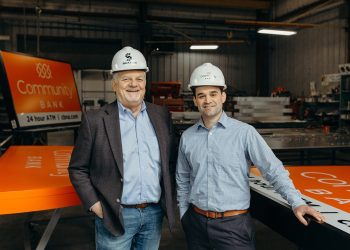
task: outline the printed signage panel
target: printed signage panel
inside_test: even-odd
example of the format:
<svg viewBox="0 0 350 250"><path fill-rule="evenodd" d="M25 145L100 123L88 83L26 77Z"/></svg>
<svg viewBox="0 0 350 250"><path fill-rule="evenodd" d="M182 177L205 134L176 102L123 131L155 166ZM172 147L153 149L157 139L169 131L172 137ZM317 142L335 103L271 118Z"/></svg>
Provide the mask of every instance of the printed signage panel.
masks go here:
<svg viewBox="0 0 350 250"><path fill-rule="evenodd" d="M344 211L350 214L350 177L349 166L335 166L317 167L309 166L311 167L304 168L296 167L298 168L289 167L288 170L290 173L290 177L292 178L295 185L303 194L318 200L331 206L335 207Z"/></svg>
<svg viewBox="0 0 350 250"><path fill-rule="evenodd" d="M80 201L69 179L68 172L68 166L71 156L73 146L11 146L0 159L0 167L1 171L0 180L0 197L1 203L0 210L0 214L12 214L17 213L38 211L65 207L79 205Z"/></svg>
<svg viewBox="0 0 350 250"><path fill-rule="evenodd" d="M0 51L3 72L2 81L5 86L4 97L11 100L12 107L10 109L14 114L10 114L12 127L14 128L33 127L51 125L56 125L70 123L76 123L81 121L81 107L70 63L59 62L47 59L3 51Z"/></svg>
<svg viewBox="0 0 350 250"><path fill-rule="evenodd" d="M350 235L350 179L349 166L294 166L292 167L286 167L295 186L300 192L305 202L326 216L326 223ZM262 178L260 172L255 168L251 169L250 183L250 187L254 190L271 199L281 204L288 206L286 201L279 195L267 181Z"/></svg>

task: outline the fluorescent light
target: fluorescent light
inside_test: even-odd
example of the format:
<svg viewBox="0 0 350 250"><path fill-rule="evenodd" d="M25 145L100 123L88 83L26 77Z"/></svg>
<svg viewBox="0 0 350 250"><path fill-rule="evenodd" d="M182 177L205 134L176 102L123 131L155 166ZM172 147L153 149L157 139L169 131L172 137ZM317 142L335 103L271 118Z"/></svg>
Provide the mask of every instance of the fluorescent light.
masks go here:
<svg viewBox="0 0 350 250"><path fill-rule="evenodd" d="M0 35L0 40L6 41L4 40L10 40L10 36L8 35Z"/></svg>
<svg viewBox="0 0 350 250"><path fill-rule="evenodd" d="M192 50L214 50L218 49L219 46L217 45L191 45L190 48Z"/></svg>
<svg viewBox="0 0 350 250"><path fill-rule="evenodd" d="M294 31L288 30L282 30L266 29L262 29L258 30L258 33L264 34L281 35L287 36L294 35L298 32Z"/></svg>

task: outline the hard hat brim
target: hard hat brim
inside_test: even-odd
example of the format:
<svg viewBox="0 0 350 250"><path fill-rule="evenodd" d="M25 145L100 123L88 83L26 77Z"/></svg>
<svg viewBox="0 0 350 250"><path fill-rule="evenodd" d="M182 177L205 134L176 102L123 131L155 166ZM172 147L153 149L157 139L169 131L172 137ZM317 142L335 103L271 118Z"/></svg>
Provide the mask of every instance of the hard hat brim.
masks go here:
<svg viewBox="0 0 350 250"><path fill-rule="evenodd" d="M149 72L149 68L147 67L146 69L144 68L127 69L115 70L110 70L110 72L111 74L125 71L133 71L138 70L146 72L146 73Z"/></svg>
<svg viewBox="0 0 350 250"><path fill-rule="evenodd" d="M207 85L205 84L201 85L188 85L188 90L192 90L194 88L208 86L216 87L221 88L224 90L228 89L227 88L227 85L226 84L224 85L216 85L212 84L214 85L210 84Z"/></svg>

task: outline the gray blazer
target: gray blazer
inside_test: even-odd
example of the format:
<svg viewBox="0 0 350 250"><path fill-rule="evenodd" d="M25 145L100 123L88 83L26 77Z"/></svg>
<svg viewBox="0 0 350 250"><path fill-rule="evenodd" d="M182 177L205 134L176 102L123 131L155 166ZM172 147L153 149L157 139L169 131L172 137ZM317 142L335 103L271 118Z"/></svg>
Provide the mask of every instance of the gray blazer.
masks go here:
<svg viewBox="0 0 350 250"><path fill-rule="evenodd" d="M99 110L84 113L75 146L73 150L68 170L71 181L84 206L87 210L98 201L101 202L104 215L103 221L106 228L115 236L125 233L120 212L120 202L122 194L123 184L123 159L118 107L117 101L103 107ZM174 200L175 180L174 175L175 169L176 153L173 147L173 131L170 116L167 108L146 102L146 109L157 136L160 152L162 177L161 182L162 193L160 202L168 219L170 230L174 227L175 222L174 213Z"/></svg>

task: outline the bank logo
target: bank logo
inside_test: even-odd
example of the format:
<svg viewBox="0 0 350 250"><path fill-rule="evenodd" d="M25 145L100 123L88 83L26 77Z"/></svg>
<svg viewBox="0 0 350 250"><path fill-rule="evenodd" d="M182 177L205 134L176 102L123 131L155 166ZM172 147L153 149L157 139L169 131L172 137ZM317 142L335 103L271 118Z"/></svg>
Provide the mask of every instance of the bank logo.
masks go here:
<svg viewBox="0 0 350 250"><path fill-rule="evenodd" d="M45 79L51 79L52 77L52 75L51 70L49 65L44 63L36 63L36 71L39 77Z"/></svg>

